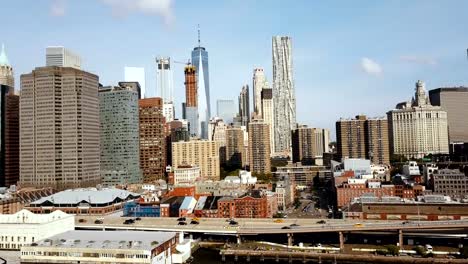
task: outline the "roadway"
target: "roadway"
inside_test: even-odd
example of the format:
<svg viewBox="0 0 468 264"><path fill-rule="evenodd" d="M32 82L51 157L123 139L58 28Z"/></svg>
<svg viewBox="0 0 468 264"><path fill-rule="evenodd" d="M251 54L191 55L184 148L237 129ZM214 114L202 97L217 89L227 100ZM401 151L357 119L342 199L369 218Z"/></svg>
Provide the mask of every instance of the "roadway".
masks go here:
<svg viewBox="0 0 468 264"><path fill-rule="evenodd" d="M189 224L185 225L178 225L177 218L144 218L132 224L123 224L124 220L129 218L112 215L102 217L103 224L95 224L94 221L100 217L94 216L75 216L76 228L85 229L111 229L161 231L181 231L191 233L233 234L245 235L268 234L316 233L321 232L346 232L369 231L408 230L444 230L468 228L468 220L432 221L412 221L408 222L400 221L365 221L333 219L327 219L325 224L317 224L322 219L282 219L283 223L277 223L272 219L234 219L238 222L238 226L230 226L226 219L212 218L201 218L198 225ZM187 217L187 224L191 219Z"/></svg>

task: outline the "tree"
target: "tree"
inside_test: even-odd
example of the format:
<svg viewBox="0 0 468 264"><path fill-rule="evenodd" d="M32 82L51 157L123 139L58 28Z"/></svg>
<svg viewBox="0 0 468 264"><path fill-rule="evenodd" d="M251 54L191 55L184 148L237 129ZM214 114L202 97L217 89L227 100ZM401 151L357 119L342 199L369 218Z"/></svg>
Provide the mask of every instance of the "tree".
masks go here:
<svg viewBox="0 0 468 264"><path fill-rule="evenodd" d="M395 245L386 245L385 248L389 254L394 255L392 256L397 256L399 255L400 247Z"/></svg>
<svg viewBox="0 0 468 264"><path fill-rule="evenodd" d="M424 256L426 255L426 249L422 246L418 246L413 249L414 250L415 250L417 255Z"/></svg>
<svg viewBox="0 0 468 264"><path fill-rule="evenodd" d="M460 256L463 258L468 258L468 247L464 247L460 248Z"/></svg>

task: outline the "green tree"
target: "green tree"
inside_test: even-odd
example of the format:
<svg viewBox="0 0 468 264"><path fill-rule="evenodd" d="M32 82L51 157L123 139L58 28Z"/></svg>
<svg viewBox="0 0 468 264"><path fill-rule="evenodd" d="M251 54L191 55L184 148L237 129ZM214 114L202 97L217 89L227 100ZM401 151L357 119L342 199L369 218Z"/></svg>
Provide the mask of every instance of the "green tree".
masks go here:
<svg viewBox="0 0 468 264"><path fill-rule="evenodd" d="M395 245L386 245L385 248L388 252L390 254L394 256L398 256L399 255L400 247Z"/></svg>

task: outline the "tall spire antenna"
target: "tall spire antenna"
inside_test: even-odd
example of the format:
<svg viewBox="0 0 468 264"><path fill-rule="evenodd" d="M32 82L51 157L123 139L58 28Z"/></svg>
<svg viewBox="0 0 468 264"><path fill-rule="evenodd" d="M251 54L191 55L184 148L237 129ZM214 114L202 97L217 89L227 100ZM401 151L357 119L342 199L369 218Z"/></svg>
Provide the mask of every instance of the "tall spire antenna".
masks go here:
<svg viewBox="0 0 468 264"><path fill-rule="evenodd" d="M201 43L200 36L200 26L198 23L198 44L200 48L201 44L199 43Z"/></svg>

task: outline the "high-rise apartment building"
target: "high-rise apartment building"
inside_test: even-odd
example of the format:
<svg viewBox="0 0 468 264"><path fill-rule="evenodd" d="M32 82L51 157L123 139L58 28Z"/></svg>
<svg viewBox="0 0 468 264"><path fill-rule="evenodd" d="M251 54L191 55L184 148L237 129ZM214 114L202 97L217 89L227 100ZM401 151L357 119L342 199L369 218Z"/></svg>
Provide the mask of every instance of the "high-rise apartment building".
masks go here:
<svg viewBox="0 0 468 264"><path fill-rule="evenodd" d="M13 87L0 84L0 103L1 107L0 112L0 181L0 187L8 187L12 185L16 185L19 179L19 96L12 93Z"/></svg>
<svg viewBox="0 0 468 264"><path fill-rule="evenodd" d="M322 158L324 152L328 152L329 138L329 132L327 129L315 128L309 128L305 125L298 127L292 131L292 146L293 162L300 162L304 165L314 165L316 159Z"/></svg>
<svg viewBox="0 0 468 264"><path fill-rule="evenodd" d="M247 126L250 120L250 106L249 91L249 87L248 85L244 85L241 90L239 97L239 114L242 127L243 126Z"/></svg>
<svg viewBox="0 0 468 264"><path fill-rule="evenodd" d="M258 174L265 174L271 172L270 151L270 144L269 125L260 119L256 119L249 123L249 129L248 136L249 140L248 147L250 172Z"/></svg>
<svg viewBox="0 0 468 264"><path fill-rule="evenodd" d="M226 132L227 126L225 122L221 118L217 117L210 118L210 122L208 126L208 140L215 141L219 142L219 151L220 161L222 165L226 162Z"/></svg>
<svg viewBox="0 0 468 264"><path fill-rule="evenodd" d="M274 145L274 113L273 98L273 94L272 89L266 88L264 88L261 93L261 104L263 121L269 125L270 133L270 152L273 153L275 152Z"/></svg>
<svg viewBox="0 0 468 264"><path fill-rule="evenodd" d="M263 89L268 88L268 83L265 76L264 69L262 68L255 68L253 72L253 95L254 111L257 117L263 117L262 111L261 94Z"/></svg>
<svg viewBox="0 0 468 264"><path fill-rule="evenodd" d="M172 162L172 143L174 142L185 141L189 141L190 139L189 129L189 125L187 120L174 120L170 122L166 122L165 131L166 131L165 136L166 134L166 165L174 164Z"/></svg>
<svg viewBox="0 0 468 264"><path fill-rule="evenodd" d="M186 101L183 107L184 118L189 121L189 131L191 136L199 136L199 126L198 103L198 92L197 83L196 70L195 66L189 64L184 68L185 78L185 89Z"/></svg>
<svg viewBox="0 0 468 264"><path fill-rule="evenodd" d="M128 88L117 86L118 87L109 86L99 88L100 126L101 142L101 159L100 163L102 183L107 186L141 183L142 181L140 169L139 134L139 124L138 93Z"/></svg>
<svg viewBox="0 0 468 264"><path fill-rule="evenodd" d="M208 138L208 126L209 120L211 116L210 95L209 74L208 53L204 47L201 47L200 36L200 31L198 31L198 46L194 48L191 54L192 62L196 69L196 79L198 90L198 99L199 129L200 129L199 134L201 138L206 139Z"/></svg>
<svg viewBox="0 0 468 264"><path fill-rule="evenodd" d="M274 120L275 142L275 152L280 153L290 153L291 149L291 131L296 125L296 101L293 74L293 70L291 38L287 36L274 36L272 42L273 64L273 97L275 112Z"/></svg>
<svg viewBox="0 0 468 264"><path fill-rule="evenodd" d="M387 118L375 118L369 119L364 115L359 115L354 119L341 119L336 122L337 149L338 155L341 159L348 158L354 158L369 159L376 164L389 164L390 160Z"/></svg>
<svg viewBox="0 0 468 264"><path fill-rule="evenodd" d="M200 167L201 176L201 180L212 180L214 181L219 180L220 174L219 145L219 143L215 141L201 140L192 140L187 142L181 141L172 143L172 166L176 168L180 166L195 165Z"/></svg>
<svg viewBox="0 0 468 264"><path fill-rule="evenodd" d="M14 88L14 78L13 69L9 62L9 61L6 54L4 45L2 43L2 48L0 52L0 85L5 85L11 87L9 88ZM11 89L10 93L14 93L15 92Z"/></svg>
<svg viewBox="0 0 468 264"><path fill-rule="evenodd" d="M424 83L419 80L416 84L415 95L411 102L407 102L399 103L394 110L387 112L390 134L391 150L393 154L403 155L409 158L421 158L429 154L449 154L448 127L448 123L447 112L439 106L433 106L430 102L425 90Z"/></svg>
<svg viewBox="0 0 468 264"><path fill-rule="evenodd" d="M49 187L60 189L94 186L100 182L100 132L98 88L99 83L98 76L75 68L53 67L40 67L27 74L21 75L20 120L20 181L22 186Z"/></svg>
<svg viewBox="0 0 468 264"><path fill-rule="evenodd" d="M234 118L237 114L237 109L234 100L225 100L219 99L221 100L217 100L217 116L223 119L226 124L230 124L233 123Z"/></svg>
<svg viewBox="0 0 468 264"><path fill-rule="evenodd" d="M156 62L157 66L156 75L158 91L159 96L163 99L163 114L167 122L174 120L175 110L174 106L174 102L173 73L171 67L171 61L170 57L160 57L156 58Z"/></svg>
<svg viewBox="0 0 468 264"><path fill-rule="evenodd" d="M165 119L162 112L163 103L161 98L147 98L139 100L139 128L140 150L140 166L143 176L143 182L147 183L157 181L155 180L164 179L164 175L166 163L166 146L165 123Z"/></svg>
<svg viewBox="0 0 468 264"><path fill-rule="evenodd" d="M124 78L125 82L130 83L138 83L139 87L139 99L147 97L146 92L146 82L145 71L143 67L127 67L127 65L124 69Z"/></svg>
<svg viewBox="0 0 468 264"><path fill-rule="evenodd" d="M61 46L50 46L46 48L46 66L70 67L77 69L81 69L81 59L78 55L67 49Z"/></svg>
<svg viewBox="0 0 468 264"><path fill-rule="evenodd" d="M244 131L239 127L230 127L226 129L226 162L229 166L236 167L245 167L247 158L245 154L244 139Z"/></svg>
<svg viewBox="0 0 468 264"><path fill-rule="evenodd" d="M431 104L435 106L441 106L441 108L447 112L449 136L450 143L459 142L468 142L468 117L466 107L468 104L468 87L454 87L450 88L442 88L434 89L429 91L429 95Z"/></svg>
<svg viewBox="0 0 468 264"><path fill-rule="evenodd" d="M126 81L122 82L119 82L118 85L119 86L123 88L125 88L132 91L137 92L138 96L138 99L141 99L142 97L142 89L139 83L140 82L132 81Z"/></svg>

